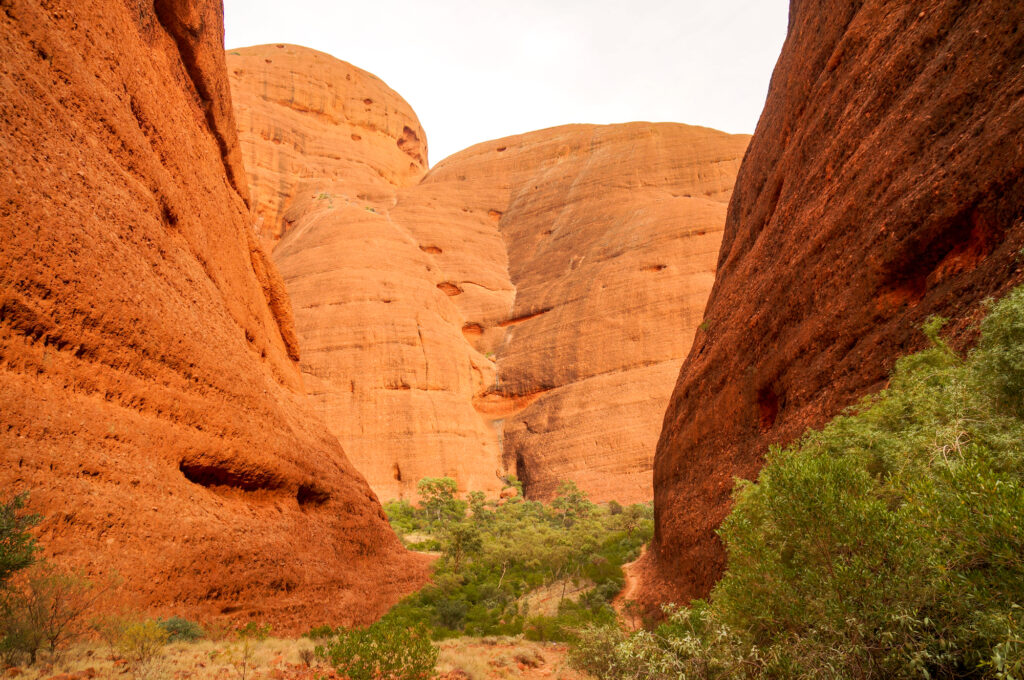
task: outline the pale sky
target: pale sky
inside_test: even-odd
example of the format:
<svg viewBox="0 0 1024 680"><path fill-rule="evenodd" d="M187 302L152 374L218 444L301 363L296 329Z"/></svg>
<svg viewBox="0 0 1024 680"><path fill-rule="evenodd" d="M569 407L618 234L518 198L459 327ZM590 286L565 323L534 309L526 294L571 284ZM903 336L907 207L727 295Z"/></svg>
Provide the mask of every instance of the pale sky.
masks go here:
<svg viewBox="0 0 1024 680"><path fill-rule="evenodd" d="M764 104L770 77L786 34L789 0L518 0L509 3L490 0L362 0L350 1L296 0L224 0L227 48L269 43L292 43L319 49L378 76L412 105L427 135L431 166L450 154L479 142L567 123L614 123L634 121L668 121L707 126L734 133L752 133Z"/></svg>

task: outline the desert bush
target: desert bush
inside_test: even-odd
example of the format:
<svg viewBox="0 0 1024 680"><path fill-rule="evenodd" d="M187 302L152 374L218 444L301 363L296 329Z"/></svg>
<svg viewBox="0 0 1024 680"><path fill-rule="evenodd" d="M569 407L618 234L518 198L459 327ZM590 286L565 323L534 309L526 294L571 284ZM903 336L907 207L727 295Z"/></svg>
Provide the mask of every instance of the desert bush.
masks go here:
<svg viewBox="0 0 1024 680"><path fill-rule="evenodd" d="M8 586L0 596L0 637L0 650L8 660L22 659L34 666L40 651L45 649L52 657L88 631L88 615L102 592L81 575L63 572L47 562L39 562L9 581Z"/></svg>
<svg viewBox="0 0 1024 680"><path fill-rule="evenodd" d="M165 620L157 618L156 623L168 633L168 642L174 642L178 641L191 642L197 641L205 636L205 632L201 626L197 623L177 616L173 616Z"/></svg>
<svg viewBox="0 0 1024 680"><path fill-rule="evenodd" d="M150 680L160 675L162 659L165 647L171 635L158 621L148 620L146 621L136 621L125 624L121 630L116 646L121 655L128 663L128 669L136 680Z"/></svg>
<svg viewBox="0 0 1024 680"><path fill-rule="evenodd" d="M106 613L93 617L90 623L90 627L108 648L111 659L118 651L118 645L124 632L128 626L136 622L136 618L123 613Z"/></svg>
<svg viewBox="0 0 1024 680"><path fill-rule="evenodd" d="M315 641L324 640L331 637L335 634L335 628L329 625L320 625L312 628L304 634L302 636Z"/></svg>
<svg viewBox="0 0 1024 680"><path fill-rule="evenodd" d="M772 448L756 482L739 482L734 509L719 530L728 554L727 570L706 605L699 603L676 612L658 630L629 636L608 629L588 630L573 655L578 666L603 678L765 677L778 678L1023 678L1024 674L1024 411L1024 289L1017 289L989 310L978 346L965 357L958 356L940 338L941 319L925 325L931 348L898 361L888 388L790 446Z"/></svg>
<svg viewBox="0 0 1024 680"><path fill-rule="evenodd" d="M303 647L298 650L298 655L302 663L307 667L311 667L316 658L315 649L307 647Z"/></svg>
<svg viewBox="0 0 1024 680"><path fill-rule="evenodd" d="M327 645L316 647L316 653L335 667L340 675L351 680L426 680L434 677L438 651L424 628L409 628L390 620L384 619L364 629L338 630L336 636Z"/></svg>
<svg viewBox="0 0 1024 680"><path fill-rule="evenodd" d="M259 624L255 622L250 622L234 630L235 640L213 654L214 658L224 660L233 669L240 680L247 680L253 670L256 653L261 644L269 637L271 626L267 624Z"/></svg>

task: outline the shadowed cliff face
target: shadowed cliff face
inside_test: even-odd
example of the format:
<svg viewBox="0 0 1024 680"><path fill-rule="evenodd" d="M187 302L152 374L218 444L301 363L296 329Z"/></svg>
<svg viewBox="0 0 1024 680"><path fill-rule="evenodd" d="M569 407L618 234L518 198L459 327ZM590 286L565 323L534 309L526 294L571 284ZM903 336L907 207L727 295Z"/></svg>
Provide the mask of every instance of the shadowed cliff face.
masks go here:
<svg viewBox="0 0 1024 680"><path fill-rule="evenodd" d="M375 496L303 398L294 325L283 281L249 229L247 195L224 64L219 2L161 1L150 7L92 0L39 4L10 0L0 15L0 147L6 159L0 183L0 213L5 232L0 247L0 489L32 491L32 508L46 516L39 539L57 561L97 577L115 572L124 578L122 604L208 619L222 614L270 621L287 632L315 620L366 622L424 580L423 562L404 552L386 524Z"/></svg>
<svg viewBox="0 0 1024 680"><path fill-rule="evenodd" d="M734 477L754 478L769 444L790 441L809 427L818 427L861 396L881 388L897 357L922 347L921 322L934 313L953 319L947 333L961 349L972 341L984 298L1000 295L1022 278L1021 248L1024 243L1024 6L991 1L969 3L938 1L910 4L878 1L792 3L789 34L774 75L767 104L739 174L729 210L716 279L705 314L706 331L698 335L682 369L666 414L655 463L656 538L644 561L648 601L681 601L706 594L724 569L724 552L713 532L727 512Z"/></svg>
<svg viewBox="0 0 1024 680"><path fill-rule="evenodd" d="M306 384L322 415L381 497L410 496L421 477L449 475L465 490L497 491L500 473L517 472L531 497L549 498L562 480L573 479L595 499L649 500L652 455L664 406L710 290L728 197L748 137L674 124L578 125L555 128L480 144L444 160L425 177L425 135L408 105L372 75L312 50L283 44L233 50L227 55L243 149L262 232L269 240L283 235L273 251L295 306Z"/></svg>

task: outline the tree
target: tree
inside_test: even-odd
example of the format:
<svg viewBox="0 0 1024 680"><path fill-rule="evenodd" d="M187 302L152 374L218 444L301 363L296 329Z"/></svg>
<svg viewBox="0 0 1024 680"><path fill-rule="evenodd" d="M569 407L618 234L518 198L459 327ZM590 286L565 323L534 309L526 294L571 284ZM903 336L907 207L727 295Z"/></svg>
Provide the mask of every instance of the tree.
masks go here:
<svg viewBox="0 0 1024 680"><path fill-rule="evenodd" d="M26 514L22 512L26 505L29 497L28 492L24 492L0 504L0 587L4 586L13 574L31 565L36 559L37 548L34 537L27 531L40 522L40 516L33 514Z"/></svg>
<svg viewBox="0 0 1024 680"><path fill-rule="evenodd" d="M487 519L487 508L486 510L487 501L484 492L480 491L470 491L467 496L469 505L475 520Z"/></svg>
<svg viewBox="0 0 1024 680"><path fill-rule="evenodd" d="M454 479L447 477L440 478L422 478L417 485L417 490L421 498L421 506L427 513L431 517L437 521L444 519L458 518L465 509L465 503L454 498L457 490L457 485Z"/></svg>
<svg viewBox="0 0 1024 680"><path fill-rule="evenodd" d="M3 647L8 654L28 656L30 665L35 663L39 650L45 646L52 655L85 633L88 625L86 616L104 592L80 575L62 572L44 560L13 579L4 593L2 608L3 619L0 623Z"/></svg>
<svg viewBox="0 0 1024 680"><path fill-rule="evenodd" d="M570 526L578 519L588 516L594 507L584 492L579 489L573 481L565 481L558 488L556 497L550 505L561 512L565 526Z"/></svg>
<svg viewBox="0 0 1024 680"><path fill-rule="evenodd" d="M446 532L442 546L445 557L451 562L453 570L457 572L461 569L464 559L469 556L477 554L482 550L483 544L480 532L477 528L466 522L460 522L451 526Z"/></svg>

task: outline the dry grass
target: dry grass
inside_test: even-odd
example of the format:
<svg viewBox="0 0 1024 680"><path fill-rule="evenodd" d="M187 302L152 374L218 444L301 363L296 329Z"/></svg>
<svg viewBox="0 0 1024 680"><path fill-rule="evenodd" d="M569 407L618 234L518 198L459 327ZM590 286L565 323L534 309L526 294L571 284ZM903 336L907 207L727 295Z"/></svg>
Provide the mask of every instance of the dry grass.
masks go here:
<svg viewBox="0 0 1024 680"><path fill-rule="evenodd" d="M572 579L566 578L529 591L519 600L527 605L530 616L556 616L562 600L578 601L583 594L593 589L594 583L587 579Z"/></svg>
<svg viewBox="0 0 1024 680"><path fill-rule="evenodd" d="M56 660L45 660L34 667L0 673L5 679L15 677L19 680L156 680L242 680L242 669L238 663L239 644L229 640L203 640L193 643L178 642L167 645L157 663L144 674L135 673L105 645L100 643L83 643L70 648ZM565 659L566 645L526 641L520 638L464 638L441 642L437 669L442 678L466 680L499 680L509 678L529 678L553 680L583 680L587 677L570 669ZM306 638L292 639L269 638L254 645L251 662L246 670L245 680L316 680L336 677L332 669L315 659L311 668L304 663L303 650L312 650L315 644Z"/></svg>
<svg viewBox="0 0 1024 680"><path fill-rule="evenodd" d="M566 645L526 641L520 638L463 638L441 642L437 668L444 678L464 678L470 680L498 680L506 678L546 678L550 680L584 680L585 676L569 668L565 658Z"/></svg>
<svg viewBox="0 0 1024 680"><path fill-rule="evenodd" d="M192 643L178 642L167 645L153 667L143 672L135 672L105 645L98 643L83 643L66 650L55 660L45 660L33 667L19 669L18 680L43 680L56 676L66 675L79 680L115 678L123 680L242 680L240 644L229 640L204 640ZM246 680L275 679L302 677L305 666L302 657L302 649L313 649L313 643L307 639L270 639L254 644L251 658L245 669Z"/></svg>

